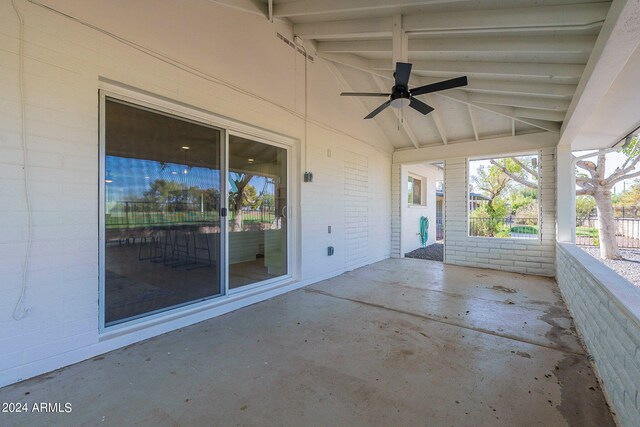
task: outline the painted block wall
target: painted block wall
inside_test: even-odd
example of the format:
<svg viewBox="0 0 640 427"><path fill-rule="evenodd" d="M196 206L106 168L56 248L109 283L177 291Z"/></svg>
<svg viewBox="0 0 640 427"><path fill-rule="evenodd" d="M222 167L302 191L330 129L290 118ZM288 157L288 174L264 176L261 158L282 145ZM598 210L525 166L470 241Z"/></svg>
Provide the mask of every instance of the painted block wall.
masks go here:
<svg viewBox="0 0 640 427"><path fill-rule="evenodd" d="M391 256L394 258L399 258L404 255L401 251L402 223L402 200L402 188L403 184L402 179L402 165L398 163L394 163L392 166L391 179Z"/></svg>
<svg viewBox="0 0 640 427"><path fill-rule="evenodd" d="M270 24L267 19L205 1L140 0L133 3L123 0L99 0L91 2L48 0L47 4L136 44L128 44L29 2L16 1L24 16L26 130L30 199L33 212L33 244L27 272L26 306L31 310L19 321L12 316L21 288L21 267L25 259L27 227L20 134L19 51L19 26L9 1L0 1L0 260L0 386L43 373L176 328L182 327L353 268L346 256L345 162L352 152L366 163L359 175L367 182L353 190L367 201L361 213L367 222L359 243L369 249L357 262L365 264L386 258L390 253L390 203L391 147L378 128L364 121L354 101L335 96L342 90L321 59L309 65L309 106L308 143L304 144L304 77L302 56L275 36L279 32L292 39L291 29L284 24ZM255 290L242 301L230 299L235 305L198 306L185 313L106 336L99 335L98 326L98 87L106 80L300 140L295 148L298 171L305 169L314 172L314 183L298 184L291 212L300 212L297 247L300 252L297 263L291 267L295 280L289 285L261 293ZM336 255L328 258L326 248L335 245Z"/></svg>
<svg viewBox="0 0 640 427"><path fill-rule="evenodd" d="M402 246L401 251L402 257L406 253L421 247L419 235L420 225L420 218L425 215L429 220L429 225L427 245L435 243L436 231L436 180L442 180L442 171L431 165L402 165L401 202L402 229L401 234ZM408 186L407 184L409 175L415 176L423 179L424 193L426 196L426 202L424 206L408 205Z"/></svg>
<svg viewBox="0 0 640 427"><path fill-rule="evenodd" d="M564 299L574 319L576 327L588 349L608 400L622 425L627 426L637 426L640 418L640 296L635 286L571 243L557 243L557 274L556 278Z"/></svg>
<svg viewBox="0 0 640 427"><path fill-rule="evenodd" d="M539 198L541 207L540 220L541 239L515 239L468 237L468 159L463 157L445 160L445 259L448 264L485 268L548 276L555 276L555 205L556 201L555 190L555 148L546 147L540 150L540 163L541 169Z"/></svg>

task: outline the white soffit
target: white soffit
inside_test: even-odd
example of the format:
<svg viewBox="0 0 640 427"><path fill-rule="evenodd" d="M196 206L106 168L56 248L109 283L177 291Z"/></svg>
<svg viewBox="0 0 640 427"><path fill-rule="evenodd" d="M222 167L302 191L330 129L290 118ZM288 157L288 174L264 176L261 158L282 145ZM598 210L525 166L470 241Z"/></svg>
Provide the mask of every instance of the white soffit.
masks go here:
<svg viewBox="0 0 640 427"><path fill-rule="evenodd" d="M584 76L579 85L562 130L560 144L570 145L575 150L595 149L610 147L619 141L640 124L640 1L614 1L601 34L596 44L592 57L587 65Z"/></svg>

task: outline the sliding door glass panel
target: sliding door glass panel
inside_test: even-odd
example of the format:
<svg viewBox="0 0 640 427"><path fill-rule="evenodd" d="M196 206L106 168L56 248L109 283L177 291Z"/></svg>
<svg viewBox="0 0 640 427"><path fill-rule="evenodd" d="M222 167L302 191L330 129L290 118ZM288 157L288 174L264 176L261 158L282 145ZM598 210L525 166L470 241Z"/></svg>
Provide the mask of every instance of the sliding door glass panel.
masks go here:
<svg viewBox="0 0 640 427"><path fill-rule="evenodd" d="M234 289L287 274L287 153L286 149L236 136L230 134L228 151L229 161L228 186L229 200L229 244L229 288Z"/></svg>
<svg viewBox="0 0 640 427"><path fill-rule="evenodd" d="M105 322L106 326L219 295L223 292L220 270L220 246L221 132L216 129L162 113L138 107L107 98L105 105L105 272Z"/></svg>

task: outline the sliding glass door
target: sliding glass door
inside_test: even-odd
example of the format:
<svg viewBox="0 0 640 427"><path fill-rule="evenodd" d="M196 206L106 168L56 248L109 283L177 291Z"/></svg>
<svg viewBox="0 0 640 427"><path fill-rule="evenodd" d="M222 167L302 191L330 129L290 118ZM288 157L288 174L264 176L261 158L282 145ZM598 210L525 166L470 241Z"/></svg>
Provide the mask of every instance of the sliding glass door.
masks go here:
<svg viewBox="0 0 640 427"><path fill-rule="evenodd" d="M102 254L102 294L103 326L107 327L200 301L256 286L288 274L287 251L288 152L285 148L231 134L212 126L157 110L132 104L116 98L103 97L103 179L102 222L104 232Z"/></svg>
<svg viewBox="0 0 640 427"><path fill-rule="evenodd" d="M229 165L228 173L229 215L228 219L229 239L229 289L235 289L272 279L287 274L287 149L230 134L228 152Z"/></svg>
<svg viewBox="0 0 640 427"><path fill-rule="evenodd" d="M107 98L105 102L105 194L104 207L105 244L105 294L104 319L107 326L181 305L223 294L220 266L221 254L221 224L219 215L221 204L221 156L222 132L215 128Z"/></svg>

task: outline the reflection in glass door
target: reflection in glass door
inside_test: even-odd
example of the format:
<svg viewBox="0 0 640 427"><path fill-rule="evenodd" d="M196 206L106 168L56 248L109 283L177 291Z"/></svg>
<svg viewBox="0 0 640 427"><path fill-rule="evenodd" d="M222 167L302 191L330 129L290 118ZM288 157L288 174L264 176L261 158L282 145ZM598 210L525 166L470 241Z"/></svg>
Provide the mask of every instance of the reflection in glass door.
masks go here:
<svg viewBox="0 0 640 427"><path fill-rule="evenodd" d="M221 159L221 131L213 128L159 112L135 106L106 97L104 114L105 152L104 228L105 232L104 267L104 319L107 326L222 294L224 290L221 281L221 225L220 221Z"/></svg>
<svg viewBox="0 0 640 427"><path fill-rule="evenodd" d="M282 148L230 134L228 150L228 183L229 205L228 228L229 289L234 289L282 276L287 274L287 150Z"/></svg>

